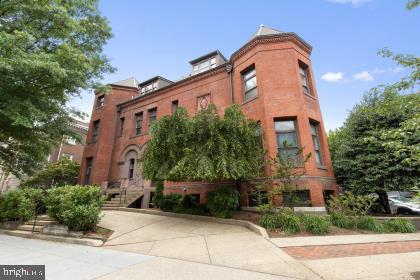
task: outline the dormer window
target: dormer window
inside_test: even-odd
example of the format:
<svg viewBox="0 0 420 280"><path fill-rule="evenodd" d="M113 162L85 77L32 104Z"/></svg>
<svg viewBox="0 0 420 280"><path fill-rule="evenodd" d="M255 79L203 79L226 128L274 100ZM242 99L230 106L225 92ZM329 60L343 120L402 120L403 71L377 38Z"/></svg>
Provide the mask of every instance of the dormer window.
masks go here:
<svg viewBox="0 0 420 280"><path fill-rule="evenodd" d="M216 67L217 65L216 61L216 57L213 57L208 59L194 65L193 68L193 74L196 74L201 73L208 70Z"/></svg>
<svg viewBox="0 0 420 280"><path fill-rule="evenodd" d="M158 90L164 87L168 86L173 83L173 82L160 76L156 76L139 84L140 90L140 95L144 95Z"/></svg>

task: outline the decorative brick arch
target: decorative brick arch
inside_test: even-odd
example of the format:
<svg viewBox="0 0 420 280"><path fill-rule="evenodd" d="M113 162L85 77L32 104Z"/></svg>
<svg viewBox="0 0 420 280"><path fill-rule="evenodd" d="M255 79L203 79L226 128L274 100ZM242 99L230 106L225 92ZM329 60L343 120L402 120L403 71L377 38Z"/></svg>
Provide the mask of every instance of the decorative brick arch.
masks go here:
<svg viewBox="0 0 420 280"><path fill-rule="evenodd" d="M130 184L139 185L137 184L143 185L143 179L141 174L141 170L138 164L138 161L146 146L148 142L147 142L141 146L135 144L131 144L126 147L121 153L119 159L119 175L120 179L130 179L129 176L130 164L131 166L130 160L134 158L134 172L133 177Z"/></svg>

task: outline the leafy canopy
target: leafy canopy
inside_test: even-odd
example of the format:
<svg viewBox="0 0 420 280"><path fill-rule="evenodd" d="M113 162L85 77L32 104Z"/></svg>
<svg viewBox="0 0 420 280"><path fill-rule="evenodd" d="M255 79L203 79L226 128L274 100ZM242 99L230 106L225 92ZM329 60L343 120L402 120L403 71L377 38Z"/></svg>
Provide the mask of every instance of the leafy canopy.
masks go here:
<svg viewBox="0 0 420 280"><path fill-rule="evenodd" d="M194 116L190 118L184 108L180 108L172 115L163 117L154 123L151 131L152 137L141 158L142 170L145 178L153 180L186 181L196 181L237 180L254 178L259 174L263 161L264 153L261 143L261 137L258 122L247 120L238 105L234 105L226 110L223 118L219 117L213 104L206 109L202 110Z"/></svg>
<svg viewBox="0 0 420 280"><path fill-rule="evenodd" d="M0 163L3 169L16 175L30 174L44 162L52 144L58 144L63 134L75 136L69 127L72 117L83 117L82 112L65 106L71 98L79 96L80 89L100 88L96 81L102 78L102 74L113 70L107 59L102 53L103 46L111 36L111 31L106 19L99 14L96 0L75 1L53 0L0 0L0 144Z"/></svg>
<svg viewBox="0 0 420 280"><path fill-rule="evenodd" d="M363 101L353 109L342 127L333 132L330 132L328 138L331 151L335 175L338 183L346 190L359 194L364 194L375 192L379 194L389 191L398 191L405 190L420 186L420 96L418 89L420 74L420 58L410 55L394 55L387 48L379 52L383 56L392 58L400 65L412 70L409 75L396 83L391 85L384 85L371 89L364 97Z"/></svg>
<svg viewBox="0 0 420 280"><path fill-rule="evenodd" d="M56 162L47 164L44 168L37 172L31 177L25 180L20 186L27 187L44 188L48 188L54 185L55 186L72 185L77 184L77 181L80 168L80 164L65 157Z"/></svg>

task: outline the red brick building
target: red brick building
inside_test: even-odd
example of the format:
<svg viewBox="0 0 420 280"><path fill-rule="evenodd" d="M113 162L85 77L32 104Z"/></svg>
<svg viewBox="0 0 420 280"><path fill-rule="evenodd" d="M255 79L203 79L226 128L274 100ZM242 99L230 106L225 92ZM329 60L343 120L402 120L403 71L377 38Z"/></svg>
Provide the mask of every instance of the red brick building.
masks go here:
<svg viewBox="0 0 420 280"><path fill-rule="evenodd" d="M59 146L55 146L51 148L51 152L48 159L49 162L55 162L63 157L67 157L71 159L80 163L82 162L84 147L85 149L86 137L89 127L89 123L83 122L78 120L74 120L74 122L71 126L72 130L79 134L81 139L79 140L67 136L63 136L62 140Z"/></svg>
<svg viewBox="0 0 420 280"><path fill-rule="evenodd" d="M311 200L312 206L323 206L325 196L337 190L332 169L331 161L310 59L312 47L296 34L278 31L262 25L246 44L241 47L227 59L217 50L191 61L192 73L187 77L174 82L158 76L140 83L133 78L111 84L111 92L107 94L97 93L87 137L87 144L84 151L80 177L82 184L99 184L104 187L121 186L132 188L144 188L144 193L142 207L147 207L153 187L153 183L142 179L141 172L135 167L139 156L150 138L148 127L155 119L170 114L179 106L185 107L191 116L210 103L215 103L220 114L233 103L241 105L243 112L250 118L259 121L264 134L264 145L270 156L293 154L301 146L305 153L312 153L313 157L305 164L306 173L301 180L303 196ZM200 195L200 202L205 203L205 193L217 185L201 182L187 182L179 183L165 182L165 193L172 192L188 193ZM250 203L247 186L242 185L242 203L245 207ZM283 144L285 140L290 144L285 147Z"/></svg>

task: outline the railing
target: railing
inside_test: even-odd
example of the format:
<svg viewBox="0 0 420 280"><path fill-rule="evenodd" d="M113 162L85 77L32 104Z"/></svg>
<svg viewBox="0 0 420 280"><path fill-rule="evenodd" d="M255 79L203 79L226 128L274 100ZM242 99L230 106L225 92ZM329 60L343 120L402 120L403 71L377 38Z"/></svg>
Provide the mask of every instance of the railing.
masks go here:
<svg viewBox="0 0 420 280"><path fill-rule="evenodd" d="M42 211L44 207L43 205L40 205L39 201L38 203L35 210L35 215L32 229L31 233L34 233L37 220L38 214L40 214Z"/></svg>

